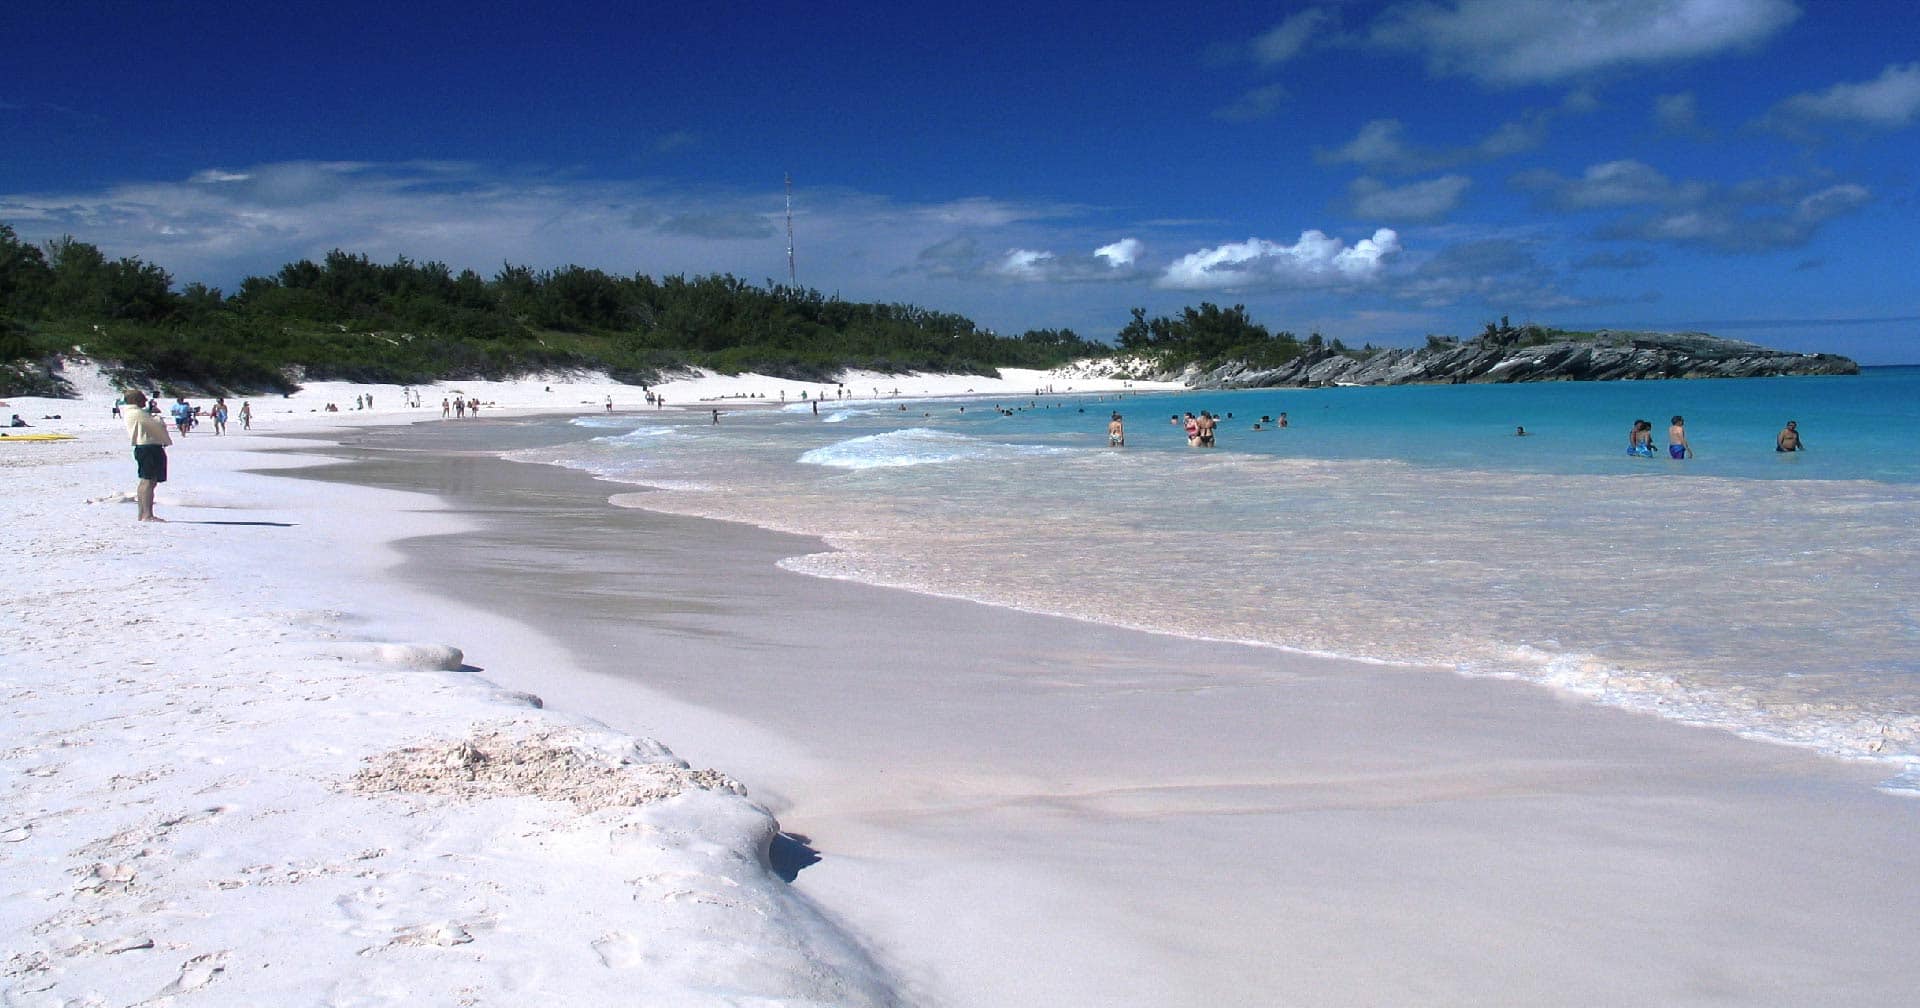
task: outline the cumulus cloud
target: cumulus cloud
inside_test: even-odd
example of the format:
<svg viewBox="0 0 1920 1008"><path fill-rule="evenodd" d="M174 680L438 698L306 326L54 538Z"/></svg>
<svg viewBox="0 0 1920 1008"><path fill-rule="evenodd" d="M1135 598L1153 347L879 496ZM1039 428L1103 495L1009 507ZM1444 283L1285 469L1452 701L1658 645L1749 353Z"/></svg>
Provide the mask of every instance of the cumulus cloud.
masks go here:
<svg viewBox="0 0 1920 1008"><path fill-rule="evenodd" d="M1520 85L1564 80L1627 66L1680 61L1753 46L1776 34L1800 14L1792 0L1457 0L1451 4L1419 0L1390 8L1371 26L1370 41L1379 46L1418 53L1436 75L1466 75L1494 85Z"/></svg>
<svg viewBox="0 0 1920 1008"><path fill-rule="evenodd" d="M1274 289L1338 287L1369 282L1382 275L1388 258L1402 250L1397 232L1381 227L1370 237L1349 245L1318 230L1304 231L1292 246L1255 237L1184 255L1166 268L1158 282L1160 286L1179 289Z"/></svg>
<svg viewBox="0 0 1920 1008"><path fill-rule="evenodd" d="M1117 242L1095 249L1095 256L1105 259L1113 268L1122 268L1130 266L1137 262L1144 249L1144 243L1134 238L1126 238Z"/></svg>
<svg viewBox="0 0 1920 1008"><path fill-rule="evenodd" d="M1920 116L1920 62L1887 66L1878 78L1868 82L1837 84L1821 92L1796 95L1776 105L1762 120L1764 126L1787 135L1804 138L1830 127L1849 127L1879 130L1896 130L1912 125Z"/></svg>
<svg viewBox="0 0 1920 1008"><path fill-rule="evenodd" d="M1056 259L1051 252L1022 249L1014 249L1008 251L994 267L995 272L1020 280L1038 281L1046 279L1046 267Z"/></svg>
<svg viewBox="0 0 1920 1008"><path fill-rule="evenodd" d="M1452 174L1393 188L1368 176L1353 181L1349 189L1353 213L1357 216L1394 222L1426 222L1441 219L1458 207L1472 181L1465 175Z"/></svg>
<svg viewBox="0 0 1920 1008"><path fill-rule="evenodd" d="M1144 250L1144 243L1134 238L1125 238L1083 255L1057 255L1051 251L1022 248L1011 249L985 266L983 273L995 277L1033 283L1070 283L1127 279L1137 275L1136 266Z"/></svg>

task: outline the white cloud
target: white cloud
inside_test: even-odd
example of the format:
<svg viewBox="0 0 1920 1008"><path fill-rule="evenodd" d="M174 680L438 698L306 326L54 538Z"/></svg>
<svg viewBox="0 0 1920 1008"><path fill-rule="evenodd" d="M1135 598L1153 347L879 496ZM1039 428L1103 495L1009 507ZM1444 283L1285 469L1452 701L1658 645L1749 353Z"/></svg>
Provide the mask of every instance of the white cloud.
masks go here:
<svg viewBox="0 0 1920 1008"><path fill-rule="evenodd" d="M1390 8L1372 25L1371 40L1381 46L1421 53L1433 73L1467 75L1495 85L1514 85L1562 80L1631 65L1688 60L1755 45L1774 34L1798 17L1799 10L1791 0L1457 0L1449 4L1418 0Z"/></svg>
<svg viewBox="0 0 1920 1008"><path fill-rule="evenodd" d="M1134 238L1126 238L1119 241L1096 249L1093 255L1105 259L1113 268L1122 268L1133 265L1139 258L1144 249L1144 243Z"/></svg>
<svg viewBox="0 0 1920 1008"><path fill-rule="evenodd" d="M1137 275L1135 267L1146 246L1138 239L1126 238L1101 247L1088 254L1057 255L1053 252L1026 248L1013 248L980 269L981 275L1004 280L1008 279L1029 283L1073 283L1111 281L1132 278Z"/></svg>
<svg viewBox="0 0 1920 1008"><path fill-rule="evenodd" d="M1273 66L1290 60L1304 48L1316 33L1336 22L1336 17L1324 8L1310 8L1293 15L1255 38L1251 44L1255 60L1265 66Z"/></svg>
<svg viewBox="0 0 1920 1008"><path fill-rule="evenodd" d="M1822 125L1856 126L1884 130L1895 130L1911 125L1920 117L1920 62L1887 66L1878 78L1870 82L1837 84L1821 92L1796 95L1780 103L1765 116L1764 124L1790 135L1806 135Z"/></svg>
<svg viewBox="0 0 1920 1008"><path fill-rule="evenodd" d="M1353 212L1357 216L1394 222L1424 222L1441 219L1457 207L1472 182L1467 176L1451 174L1433 179L1393 188L1368 176L1355 180L1349 188Z"/></svg>
<svg viewBox="0 0 1920 1008"><path fill-rule="evenodd" d="M1023 249L1015 249L1007 252L995 266L994 271L1012 278L1027 281L1040 281L1047 278L1046 268L1055 258L1052 252Z"/></svg>
<svg viewBox="0 0 1920 1008"><path fill-rule="evenodd" d="M1335 287L1367 282L1381 275L1388 258L1401 250L1398 234L1391 229L1381 228L1371 237L1349 245L1318 230L1304 231L1292 246L1256 238L1190 253L1169 266L1158 281L1160 286L1181 289L1257 289Z"/></svg>

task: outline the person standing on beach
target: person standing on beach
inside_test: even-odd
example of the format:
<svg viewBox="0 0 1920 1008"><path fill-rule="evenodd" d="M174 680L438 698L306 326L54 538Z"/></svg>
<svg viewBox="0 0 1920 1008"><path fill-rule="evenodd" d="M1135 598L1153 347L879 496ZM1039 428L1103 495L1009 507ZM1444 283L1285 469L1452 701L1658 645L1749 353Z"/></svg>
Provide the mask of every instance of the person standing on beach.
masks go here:
<svg viewBox="0 0 1920 1008"><path fill-rule="evenodd" d="M1797 429L1797 422L1789 420L1776 439L1776 452L1794 452L1804 450L1804 444Z"/></svg>
<svg viewBox="0 0 1920 1008"><path fill-rule="evenodd" d="M442 405L442 419L450 418L451 414L451 402L449 398L443 396Z"/></svg>
<svg viewBox="0 0 1920 1008"><path fill-rule="evenodd" d="M167 462L166 447L172 443L164 421L148 410L148 398L140 390L130 390L124 395L125 405L122 411L122 418L129 432L137 475L136 502L138 510L138 520L148 522L165 522L154 514L154 500L157 484L167 480Z"/></svg>
<svg viewBox="0 0 1920 1008"><path fill-rule="evenodd" d="M250 402L244 401L238 415L242 424L243 430L250 430L251 426L252 412L250 406Z"/></svg>
<svg viewBox="0 0 1920 1008"><path fill-rule="evenodd" d="M1692 452L1686 436L1683 417L1675 414L1671 420L1668 435L1669 454L1672 459L1684 459L1692 456Z"/></svg>
<svg viewBox="0 0 1920 1008"><path fill-rule="evenodd" d="M223 435L230 414L223 397L217 397L211 412L215 435Z"/></svg>
<svg viewBox="0 0 1920 1008"><path fill-rule="evenodd" d="M1123 421L1121 413L1113 412L1108 425L1109 445L1115 447L1124 446L1125 442Z"/></svg>

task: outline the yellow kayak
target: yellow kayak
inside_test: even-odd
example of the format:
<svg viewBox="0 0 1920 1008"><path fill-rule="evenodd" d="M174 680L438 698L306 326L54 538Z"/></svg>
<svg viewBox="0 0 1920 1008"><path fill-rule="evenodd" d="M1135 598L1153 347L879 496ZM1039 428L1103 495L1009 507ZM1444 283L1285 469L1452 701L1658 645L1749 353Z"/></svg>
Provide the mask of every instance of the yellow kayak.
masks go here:
<svg viewBox="0 0 1920 1008"><path fill-rule="evenodd" d="M30 441L54 441L75 439L75 435L53 432L17 433L13 430L0 430L0 440L13 442Z"/></svg>

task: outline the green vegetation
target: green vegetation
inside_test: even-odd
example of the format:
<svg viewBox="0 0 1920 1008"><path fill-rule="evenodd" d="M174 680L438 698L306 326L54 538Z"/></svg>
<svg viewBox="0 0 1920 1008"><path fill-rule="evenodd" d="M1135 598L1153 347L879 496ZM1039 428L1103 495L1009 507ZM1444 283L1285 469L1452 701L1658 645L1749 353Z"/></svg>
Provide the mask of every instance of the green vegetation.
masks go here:
<svg viewBox="0 0 1920 1008"><path fill-rule="evenodd" d="M301 260L268 277L248 277L231 296L195 283L176 292L166 270L133 257L110 261L94 246L67 238L38 247L20 242L12 228L0 223L0 394L51 392L41 361L76 349L138 377L209 391L287 391L303 378L418 384L444 379L513 377L541 370L596 369L633 384L651 382L664 370L689 366L823 381L846 368L988 374L998 367L1045 368L1112 350L1066 330L1036 330L1011 338L983 331L963 317L902 304L851 303L802 287L749 285L733 277L620 277L575 265L545 272L507 264L491 280L435 262L372 263L367 257L335 250L319 263Z"/></svg>
<svg viewBox="0 0 1920 1008"><path fill-rule="evenodd" d="M20 242L12 228L0 223L0 394L60 394L47 360L76 350L123 370L128 380L202 392L254 393L291 390L303 379L417 384L466 378L509 378L542 371L599 370L627 383L649 384L665 371L692 366L825 382L848 368L988 374L1001 367L1049 368L1078 358L1108 356L1114 349L1066 330L1033 330L1013 339L980 330L968 318L902 304L851 303L797 286L753 286L730 276L622 277L575 265L542 271L508 264L492 278L403 257L388 265L342 251L286 265L273 275L247 277L232 296L196 283L176 291L166 270L135 258L108 259L92 245L66 237L39 247ZM1316 333L1271 332L1250 318L1245 307L1204 304L1152 319L1139 307L1116 336L1119 349L1167 371L1240 362L1254 368L1279 368L1304 356L1368 358L1380 352L1370 344L1356 351ZM1502 319L1465 344L1451 336L1428 336L1427 349L1441 352L1472 344L1507 349L1596 336Z"/></svg>
<svg viewBox="0 0 1920 1008"><path fill-rule="evenodd" d="M1121 350L1146 356L1173 370L1193 363L1208 366L1232 360L1243 361L1255 367L1277 367L1301 356L1310 349L1291 332L1270 333L1265 327L1251 321L1243 304L1226 309L1204 302L1198 308L1186 307L1177 319L1163 316L1148 320L1144 309L1133 308L1130 321L1117 335ZM1316 333L1310 340L1313 349L1320 349L1320 335Z"/></svg>

